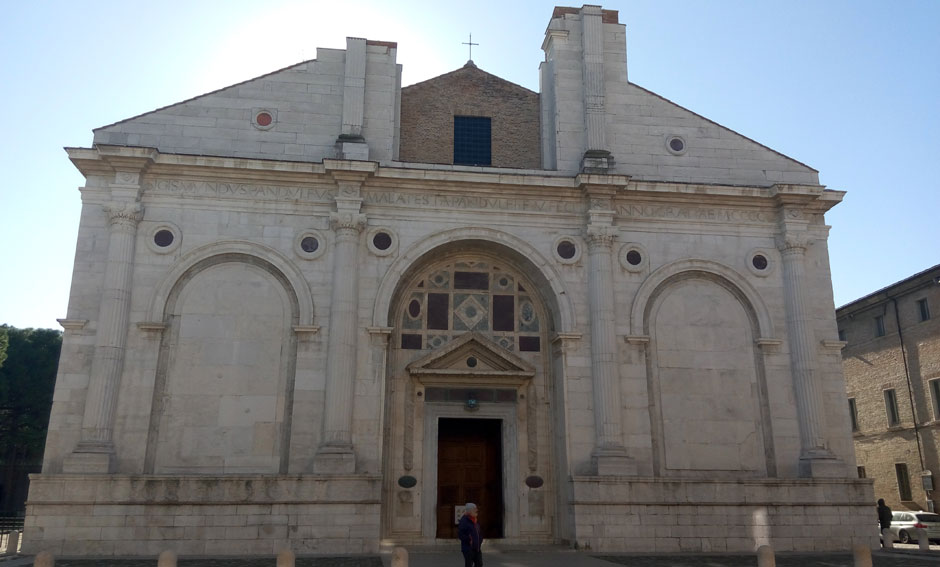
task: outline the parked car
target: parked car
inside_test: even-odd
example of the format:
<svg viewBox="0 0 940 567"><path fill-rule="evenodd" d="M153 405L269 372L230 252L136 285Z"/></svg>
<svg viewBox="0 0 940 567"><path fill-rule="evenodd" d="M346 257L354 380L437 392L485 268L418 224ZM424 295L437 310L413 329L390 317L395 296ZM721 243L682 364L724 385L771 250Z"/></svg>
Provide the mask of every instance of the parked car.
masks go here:
<svg viewBox="0 0 940 567"><path fill-rule="evenodd" d="M921 528L926 530L928 540L932 542L940 542L940 514L925 512L918 512L896 511L892 513L892 520L890 528L894 541L905 543L917 542L918 532L917 530Z"/></svg>

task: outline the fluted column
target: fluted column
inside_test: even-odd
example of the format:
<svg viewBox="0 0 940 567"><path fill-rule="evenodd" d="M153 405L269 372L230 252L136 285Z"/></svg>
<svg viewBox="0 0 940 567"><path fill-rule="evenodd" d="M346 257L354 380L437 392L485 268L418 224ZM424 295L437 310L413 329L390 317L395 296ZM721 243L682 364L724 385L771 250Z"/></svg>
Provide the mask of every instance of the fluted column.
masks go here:
<svg viewBox="0 0 940 567"><path fill-rule="evenodd" d="M66 472L112 472L114 467L113 425L119 387L123 370L130 301L135 242L138 222L142 219L142 209L138 202L113 202L104 206L110 228L107 263L97 322L96 341L91 370L89 388L86 398L80 441L72 455L65 463Z"/></svg>
<svg viewBox="0 0 940 567"><path fill-rule="evenodd" d="M344 185L337 199L337 212L331 214L331 226L335 233L334 255L329 330L325 404L322 441L314 461L314 473L355 473L355 455L352 440L352 419L357 362L358 312L358 260L360 235L366 224L366 216L359 213L361 202L357 185Z"/></svg>
<svg viewBox="0 0 940 567"><path fill-rule="evenodd" d="M596 190L589 190L590 203L585 233L588 244L588 284L591 330L591 361L596 441L593 455L598 475L618 474L631 474L635 472L632 461L628 459L623 444L621 393L616 340L612 252L615 229L612 223L614 213L609 195L598 197L591 195Z"/></svg>
<svg viewBox="0 0 940 567"><path fill-rule="evenodd" d="M798 474L805 477L822 477L845 476L844 464L829 451L825 433L825 420L822 393L815 369L814 333L809 321L809 308L807 304L804 261L806 249L813 240L804 228L785 224L777 243L782 257L787 329L792 375L799 425L801 450Z"/></svg>

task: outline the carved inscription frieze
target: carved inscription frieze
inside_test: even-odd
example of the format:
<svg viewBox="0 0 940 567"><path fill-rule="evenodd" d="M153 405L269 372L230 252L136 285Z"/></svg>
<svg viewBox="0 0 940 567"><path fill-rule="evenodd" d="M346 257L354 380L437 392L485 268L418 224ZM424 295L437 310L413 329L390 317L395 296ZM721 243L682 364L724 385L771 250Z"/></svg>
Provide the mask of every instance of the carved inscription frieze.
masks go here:
<svg viewBox="0 0 940 567"><path fill-rule="evenodd" d="M336 188L319 188L223 182L193 181L184 180L156 180L145 183L144 189L145 193L190 196L230 198L240 198L316 202L332 202L337 194Z"/></svg>
<svg viewBox="0 0 940 567"><path fill-rule="evenodd" d="M618 217L636 219L655 219L737 223L767 223L776 222L776 216L771 210L738 209L711 207L698 207L678 205L631 204L618 204L616 211Z"/></svg>
<svg viewBox="0 0 940 567"><path fill-rule="evenodd" d="M446 209L495 210L504 211L579 214L584 211L584 204L578 200L552 200L490 196L452 195L387 191L373 191L364 194L363 203L369 205L395 205L413 208L418 207Z"/></svg>

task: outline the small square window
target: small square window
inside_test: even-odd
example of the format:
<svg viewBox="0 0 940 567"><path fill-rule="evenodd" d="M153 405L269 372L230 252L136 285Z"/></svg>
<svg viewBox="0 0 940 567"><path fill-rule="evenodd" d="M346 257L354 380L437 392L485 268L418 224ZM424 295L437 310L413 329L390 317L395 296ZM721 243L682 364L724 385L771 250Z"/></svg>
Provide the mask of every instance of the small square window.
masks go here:
<svg viewBox="0 0 940 567"><path fill-rule="evenodd" d="M846 341L846 333L845 329L839 329L838 332L838 336L840 341Z"/></svg>
<svg viewBox="0 0 940 567"><path fill-rule="evenodd" d="M459 165L491 166L491 118L474 116L454 116L454 156L453 163Z"/></svg>
<svg viewBox="0 0 940 567"><path fill-rule="evenodd" d="M928 301L926 298L917 301L918 308L921 322L926 321L930 319L930 315Z"/></svg>
<svg viewBox="0 0 940 567"><path fill-rule="evenodd" d="M886 389L884 392L886 415L889 428L900 424L900 420L899 415L896 397L896 391L893 389Z"/></svg>
<svg viewBox="0 0 940 567"><path fill-rule="evenodd" d="M852 431L858 431L859 429L857 417L857 413L856 402L855 398L848 398L849 407Z"/></svg>
<svg viewBox="0 0 940 567"><path fill-rule="evenodd" d="M880 337L885 336L884 316L875 316L875 336Z"/></svg>

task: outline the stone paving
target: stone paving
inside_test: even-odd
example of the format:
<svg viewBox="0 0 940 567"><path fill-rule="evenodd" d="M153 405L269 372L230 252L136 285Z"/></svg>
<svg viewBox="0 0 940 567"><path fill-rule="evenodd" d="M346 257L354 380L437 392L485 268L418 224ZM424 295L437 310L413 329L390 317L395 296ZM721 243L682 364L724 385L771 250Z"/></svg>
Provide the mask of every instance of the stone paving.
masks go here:
<svg viewBox="0 0 940 567"><path fill-rule="evenodd" d="M492 551L483 553L486 567L615 567L619 565L631 567L753 567L758 564L754 554L727 554L689 555L671 554L649 555L591 555L570 551L551 550L543 552L535 551ZM940 567L940 553L918 552L911 550L898 550L891 552L877 551L873 553L873 567ZM776 555L776 567L854 567L851 554L821 554L792 553ZM297 567L389 567L390 555L381 556L337 557L301 557L296 560ZM178 567L275 567L275 557L257 558L219 558L179 559ZM55 561L55 567L156 567L158 560L133 558L114 559L92 558L78 559L60 558ZM441 567L462 565L462 558L459 551L414 552L410 556L409 567ZM33 565L29 558L18 558L0 562L1 567L24 567Z"/></svg>

